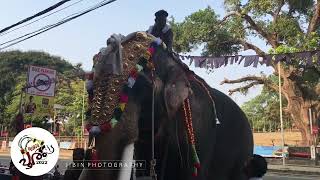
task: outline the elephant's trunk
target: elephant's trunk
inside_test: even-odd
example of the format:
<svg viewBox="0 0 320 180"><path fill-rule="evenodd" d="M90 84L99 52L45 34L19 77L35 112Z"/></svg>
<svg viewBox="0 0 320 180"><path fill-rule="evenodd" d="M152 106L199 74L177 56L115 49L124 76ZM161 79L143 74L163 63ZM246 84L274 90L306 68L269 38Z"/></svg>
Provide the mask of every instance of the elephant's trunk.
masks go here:
<svg viewBox="0 0 320 180"><path fill-rule="evenodd" d="M103 134L99 135L96 139L96 147L99 160L124 160L120 159L125 151L124 156L132 158L133 154L133 144L138 138L138 120L139 116L140 108L134 101L130 101L126 106L126 108L121 117L121 119L118 123L110 132ZM91 177L88 179L103 180L116 180L120 177L126 177L122 175L119 175L120 170L90 170L95 172L93 173L89 173ZM126 153L125 149L129 149ZM127 161L131 159L126 158Z"/></svg>

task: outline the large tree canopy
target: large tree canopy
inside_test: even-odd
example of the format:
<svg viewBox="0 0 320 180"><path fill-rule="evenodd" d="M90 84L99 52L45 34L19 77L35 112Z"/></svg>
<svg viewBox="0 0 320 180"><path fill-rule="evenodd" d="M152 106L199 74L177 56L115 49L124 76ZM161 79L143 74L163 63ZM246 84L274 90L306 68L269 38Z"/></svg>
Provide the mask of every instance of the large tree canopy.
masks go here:
<svg viewBox="0 0 320 180"><path fill-rule="evenodd" d="M220 18L211 7L196 12L185 18L183 22L175 22L173 18L171 22L175 34L174 49L178 52L189 52L198 47L204 47L202 51L203 55L211 55L215 56L236 54L240 51L249 49L262 56L270 53L274 54L317 50L320 44L320 1L308 0L303 1L297 0L225 0L225 8L227 12L226 16ZM320 117L320 65L315 63L310 67L306 67L304 62L301 59L293 57L292 64L281 65L282 92L287 102L284 111L289 114L301 132L304 142L311 143L311 138L308 123L308 109L310 108L314 111L313 117ZM269 77L265 76L256 76L252 75L235 80L230 80L226 79L221 83L245 83L245 85L235 89L231 89L229 93L240 92L246 92L246 90L256 85L263 84L270 90L278 91L278 84ZM266 53L255 41L249 41L255 38L260 38L269 49ZM279 76L277 65L273 63L274 75Z"/></svg>

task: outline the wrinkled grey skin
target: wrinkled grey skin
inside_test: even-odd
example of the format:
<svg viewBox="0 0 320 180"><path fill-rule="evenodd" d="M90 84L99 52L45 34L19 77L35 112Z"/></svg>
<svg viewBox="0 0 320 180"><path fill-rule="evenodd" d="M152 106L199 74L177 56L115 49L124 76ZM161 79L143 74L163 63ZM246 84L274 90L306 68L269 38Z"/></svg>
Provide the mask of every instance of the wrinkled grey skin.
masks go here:
<svg viewBox="0 0 320 180"><path fill-rule="evenodd" d="M196 81L188 80L187 75L182 66L175 61L171 55L162 49L158 49L153 57L156 69L155 98L155 116L156 138L155 151L156 149L157 169L158 179L171 180L189 180L193 179L202 180L214 179L221 180L246 180L243 170L246 160L253 154L253 139L251 130L247 119L245 115L241 110L229 97L215 89L209 88L210 93L214 100L216 105L217 115L221 124L216 126L215 116L212 103L204 88L201 87ZM96 143L99 159L116 160L120 159L125 146L131 143L135 142L135 159L150 161L151 145L151 101L152 88L150 80L146 74L142 74L137 80L129 96L129 101L120 121L111 132L97 137ZM190 98L191 107L193 118L193 125L198 153L201 164L201 168L198 177L192 177L191 152L191 147L187 139L183 115L181 111L183 100L188 97ZM86 170L82 174L82 179L109 180L116 180L118 177L118 171L91 171ZM138 175L144 174L144 172L138 171ZM145 172L149 173L149 168Z"/></svg>

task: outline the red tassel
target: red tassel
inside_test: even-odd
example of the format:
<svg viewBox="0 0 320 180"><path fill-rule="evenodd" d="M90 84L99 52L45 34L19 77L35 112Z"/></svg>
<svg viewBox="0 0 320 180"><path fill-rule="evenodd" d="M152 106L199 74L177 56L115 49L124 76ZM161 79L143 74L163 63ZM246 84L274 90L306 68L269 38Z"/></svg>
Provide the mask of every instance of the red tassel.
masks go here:
<svg viewBox="0 0 320 180"><path fill-rule="evenodd" d="M133 79L137 79L138 74L136 69L134 69L136 68L132 69L130 73L130 77L135 78Z"/></svg>
<svg viewBox="0 0 320 180"><path fill-rule="evenodd" d="M198 169L200 169L201 165L200 167L200 163L195 163L194 166Z"/></svg>
<svg viewBox="0 0 320 180"><path fill-rule="evenodd" d="M100 128L102 132L106 132L110 131L111 127L112 128L110 123L105 123L101 125L100 124Z"/></svg>
<svg viewBox="0 0 320 180"><path fill-rule="evenodd" d="M151 55L154 54L155 50L153 47L149 47L151 48L148 48L148 52L152 53L151 54Z"/></svg>
<svg viewBox="0 0 320 180"><path fill-rule="evenodd" d="M198 175L198 173L197 172L193 172L192 175L193 177L197 177Z"/></svg>
<svg viewBox="0 0 320 180"><path fill-rule="evenodd" d="M127 103L128 101L128 95L124 93L121 93L120 96L120 103Z"/></svg>

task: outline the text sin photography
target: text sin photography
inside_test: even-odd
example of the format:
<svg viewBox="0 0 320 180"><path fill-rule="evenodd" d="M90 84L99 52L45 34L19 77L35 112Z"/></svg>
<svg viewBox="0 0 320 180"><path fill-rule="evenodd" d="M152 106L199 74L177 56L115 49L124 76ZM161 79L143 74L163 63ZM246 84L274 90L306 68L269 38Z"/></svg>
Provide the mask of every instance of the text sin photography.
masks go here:
<svg viewBox="0 0 320 180"><path fill-rule="evenodd" d="M113 160L101 160L97 161L76 161L64 164L71 169L84 168L92 168L98 170L103 170L107 169L112 170L116 169L125 168L131 169L134 168L138 170L145 170L146 168L146 161L142 160L129 161Z"/></svg>

